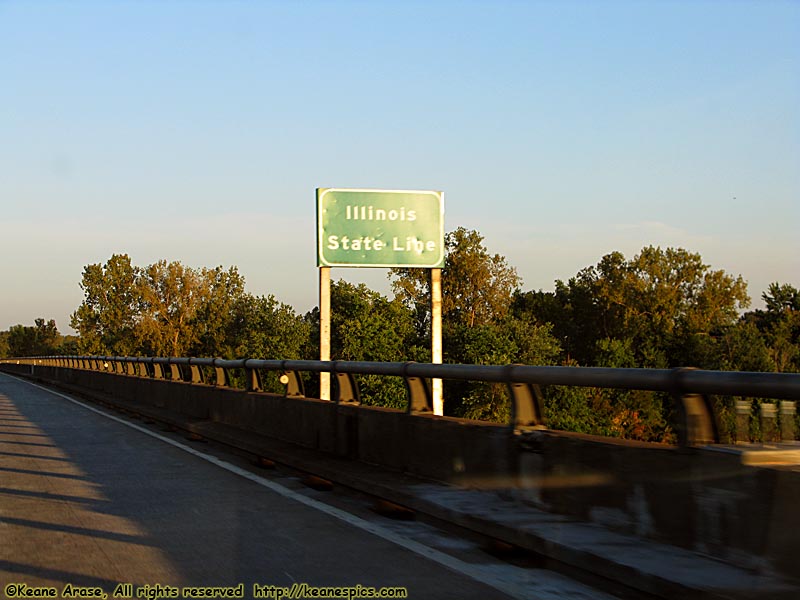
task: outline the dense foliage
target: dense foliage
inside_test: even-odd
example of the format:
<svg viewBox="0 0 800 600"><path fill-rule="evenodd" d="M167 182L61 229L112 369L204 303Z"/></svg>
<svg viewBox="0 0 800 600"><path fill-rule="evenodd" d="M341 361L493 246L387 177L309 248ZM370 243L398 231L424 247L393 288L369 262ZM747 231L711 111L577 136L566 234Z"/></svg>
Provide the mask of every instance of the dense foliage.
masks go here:
<svg viewBox="0 0 800 600"><path fill-rule="evenodd" d="M483 237L477 232L459 228L445 236L446 257L442 272L442 335L444 362L476 364L553 364L559 353L559 344L551 334L552 326L531 314L515 315L510 310L521 279L502 255L490 253L483 243ZM477 382L448 382L445 388L445 413L475 419L506 421L510 412L508 393L503 385ZM396 268L389 273L395 295L414 315L419 346L430 348L430 272L424 269Z"/></svg>
<svg viewBox="0 0 800 600"><path fill-rule="evenodd" d="M737 322L739 311L750 305L743 280L709 268L703 264L700 256L682 250L647 247L630 261L617 252L604 256L597 265L583 269L566 283L557 280L555 293L531 292L518 295L515 301L517 311L528 312L554 323L555 333L562 343L567 357L585 365L650 367L659 368L688 365L708 366L707 343Z"/></svg>
<svg viewBox="0 0 800 600"><path fill-rule="evenodd" d="M489 252L479 232L458 228L445 237L446 257L442 272L444 361L448 363L562 365L665 368L687 366L721 370L800 371L800 290L788 284L773 283L762 295L765 308L744 312L750 302L744 280L704 264L700 256L682 249L647 247L631 259L613 251L565 282L556 280L554 292L521 291L521 278L503 256ZM16 325L0 334L0 356L86 353L91 354L201 356L314 359L319 356L317 308L302 316L272 296L251 296L236 268L194 268L163 260L145 267L134 266L127 255L118 254L104 263L85 266L80 284L85 297L70 319L79 338L60 336L53 320L36 319L34 326ZM333 359L383 361L430 361L430 270L399 268L389 271L394 298L388 298L364 286L336 280L331 286ZM646 440L671 440L671 400L649 392L554 387L544 391L548 421L555 428ZM509 399L504 385L477 382L445 382L445 414L504 422L509 418ZM404 409L404 385L398 379L372 376L359 378L363 403ZM310 394L317 384L308 381Z"/></svg>
<svg viewBox="0 0 800 600"><path fill-rule="evenodd" d="M54 320L46 321L42 318L36 318L34 326L14 325L4 335L6 350L11 356L24 356L51 353L60 345L60 337Z"/></svg>

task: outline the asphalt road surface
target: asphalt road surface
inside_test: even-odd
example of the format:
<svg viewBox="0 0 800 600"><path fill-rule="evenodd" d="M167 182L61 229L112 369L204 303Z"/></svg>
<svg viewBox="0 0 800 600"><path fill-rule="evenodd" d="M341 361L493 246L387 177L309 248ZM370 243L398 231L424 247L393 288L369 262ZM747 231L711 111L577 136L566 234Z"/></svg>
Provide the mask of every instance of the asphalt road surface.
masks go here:
<svg viewBox="0 0 800 600"><path fill-rule="evenodd" d="M346 596L348 590L310 589L342 587L368 594L363 588L405 588L410 599L469 599L540 598L513 571L442 551L415 538L376 518L371 521L321 501L320 497L224 460L205 447L101 411L93 406L0 373L0 590L8 597L49 593L83 596L96 592L118 597L187 597L189 587L216 587L196 593L273 598ZM564 597L605 598L609 596L577 585L562 589ZM403 590L383 590L391 597L402 597Z"/></svg>

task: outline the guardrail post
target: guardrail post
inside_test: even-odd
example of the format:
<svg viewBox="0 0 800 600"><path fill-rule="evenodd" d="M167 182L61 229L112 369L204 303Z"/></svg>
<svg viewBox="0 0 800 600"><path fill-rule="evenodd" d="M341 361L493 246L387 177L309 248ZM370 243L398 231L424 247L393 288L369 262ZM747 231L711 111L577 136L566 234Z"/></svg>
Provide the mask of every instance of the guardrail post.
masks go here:
<svg viewBox="0 0 800 600"><path fill-rule="evenodd" d="M335 373L336 380L335 400L337 404L341 404L360 405L360 395L357 383L353 375L349 373Z"/></svg>
<svg viewBox="0 0 800 600"><path fill-rule="evenodd" d="M764 443L773 443L778 441L777 418L778 410L775 403L765 402L760 405L760 416L762 439Z"/></svg>
<svg viewBox="0 0 800 600"><path fill-rule="evenodd" d="M170 371L170 379L174 381L182 381L183 379L178 365L173 363L169 363Z"/></svg>
<svg viewBox="0 0 800 600"><path fill-rule="evenodd" d="M147 363L141 360L139 360L136 364L137 369L137 373L140 377L144 377L149 378L150 376Z"/></svg>
<svg viewBox="0 0 800 600"><path fill-rule="evenodd" d="M152 376L156 379L164 379L164 371L162 365L158 363L153 362L152 365L153 372Z"/></svg>
<svg viewBox="0 0 800 600"><path fill-rule="evenodd" d="M229 379L227 369L214 365L215 381L215 386L225 387L229 387Z"/></svg>
<svg viewBox="0 0 800 600"><path fill-rule="evenodd" d="M737 398L735 401L735 417L736 423L735 442L750 442L750 422L752 406L752 400L744 398Z"/></svg>
<svg viewBox="0 0 800 600"><path fill-rule="evenodd" d="M194 384L203 383L203 378L202 373L198 365L192 363L190 358L189 361L189 381Z"/></svg>
<svg viewBox="0 0 800 600"><path fill-rule="evenodd" d="M257 369L253 368L249 368L245 365L246 383L246 387L247 391L252 392L258 392L262 390L261 378L260 374Z"/></svg>
<svg viewBox="0 0 800 600"><path fill-rule="evenodd" d="M335 402L338 404L345 404L356 405L360 404L360 395L358 385L353 374L349 373L336 372L336 361L334 361L332 367L332 371L335 376L336 387L335 392Z"/></svg>
<svg viewBox="0 0 800 600"><path fill-rule="evenodd" d="M541 391L539 386L534 384L518 383L509 383L508 386L511 396L512 401L511 410L511 425L514 430L521 430L527 428L545 428L545 422L543 410L543 400Z"/></svg>
<svg viewBox="0 0 800 600"><path fill-rule="evenodd" d="M702 445L710 443L719 443L719 437L718 428L714 416L713 407L708 397L704 395L693 393L685 393L681 380L684 373L695 370L691 368L677 368L672 370L672 395L676 402L679 419L677 430L680 445L684 447Z"/></svg>
<svg viewBox="0 0 800 600"><path fill-rule="evenodd" d="M282 373L279 378L280 383L286 386L285 395L287 397L297 397L301 398L305 396L304 386L300 372L289 370Z"/></svg>
<svg viewBox="0 0 800 600"><path fill-rule="evenodd" d="M707 397L699 394L683 394L677 396L681 421L678 432L680 445L687 446L705 445L711 443L718 443L719 439L713 415L713 410Z"/></svg>
<svg viewBox="0 0 800 600"><path fill-rule="evenodd" d="M795 422L796 410L796 401L787 401L785 400L780 402L780 417L781 439L784 441L794 441L796 438L796 426Z"/></svg>
<svg viewBox="0 0 800 600"><path fill-rule="evenodd" d="M543 397L539 385L535 384L514 382L513 377L514 368L521 365L512 364L505 368L505 376L509 392L511 396L511 418L510 425L514 431L533 428L545 428Z"/></svg>
<svg viewBox="0 0 800 600"><path fill-rule="evenodd" d="M407 414L429 414L434 412L432 391L429 385L429 381L423 378L408 375L408 367L415 363L411 362L406 362L403 367L404 379L408 397L408 403Z"/></svg>

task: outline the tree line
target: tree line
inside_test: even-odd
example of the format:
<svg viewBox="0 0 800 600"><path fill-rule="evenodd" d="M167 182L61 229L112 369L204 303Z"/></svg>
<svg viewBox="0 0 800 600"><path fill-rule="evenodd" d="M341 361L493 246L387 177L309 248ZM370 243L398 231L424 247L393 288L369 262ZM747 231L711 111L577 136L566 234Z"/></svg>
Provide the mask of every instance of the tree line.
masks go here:
<svg viewBox="0 0 800 600"><path fill-rule="evenodd" d="M706 369L760 371L800 371L800 291L789 284L773 283L762 295L765 308L746 311L750 304L745 281L703 263L700 255L682 249L647 247L630 259L614 251L566 281L555 281L555 291L523 291L521 278L503 256L490 252L479 232L460 228L445 235L446 256L442 274L444 361L449 363L563 365L666 368L688 365ZM143 267L135 266L126 254L115 254L105 263L85 266L80 283L85 297L70 319L77 338L60 337L53 321L37 320L33 327L15 326L0 335L0 355L83 354L201 356L307 359L318 358L319 309L300 314L271 295L256 296L245 291L245 281L236 268L194 268L165 260ZM397 268L389 270L393 298L343 280L331 282L332 358L342 360L430 362L430 271L423 269ZM546 392L546 410L553 427L640 439L670 441L671 400L649 392L553 387ZM445 413L468 418L505 421L509 413L509 399L503 385L477 382L445 382ZM401 408L405 403L403 383L393 378L361 377L362 400L367 403Z"/></svg>

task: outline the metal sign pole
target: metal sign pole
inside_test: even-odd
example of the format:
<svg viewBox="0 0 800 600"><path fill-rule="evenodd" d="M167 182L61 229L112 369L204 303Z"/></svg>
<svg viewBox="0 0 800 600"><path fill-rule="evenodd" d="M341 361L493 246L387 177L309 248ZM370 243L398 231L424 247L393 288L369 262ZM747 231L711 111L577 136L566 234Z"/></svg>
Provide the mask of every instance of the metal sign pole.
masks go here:
<svg viewBox="0 0 800 600"><path fill-rule="evenodd" d="M438 364L442 364L442 302L441 279L441 269L435 268L431 270L431 301L432 299L431 317L432 363ZM434 414L439 416L443 416L443 383L441 379L432 379L432 399Z"/></svg>
<svg viewBox="0 0 800 600"><path fill-rule="evenodd" d="M320 361L329 361L331 348L330 340L331 336L330 323L331 316L330 291L330 267L319 267L319 293L320 325ZM331 400L330 385L330 373L326 372L320 372L320 399L325 400Z"/></svg>

